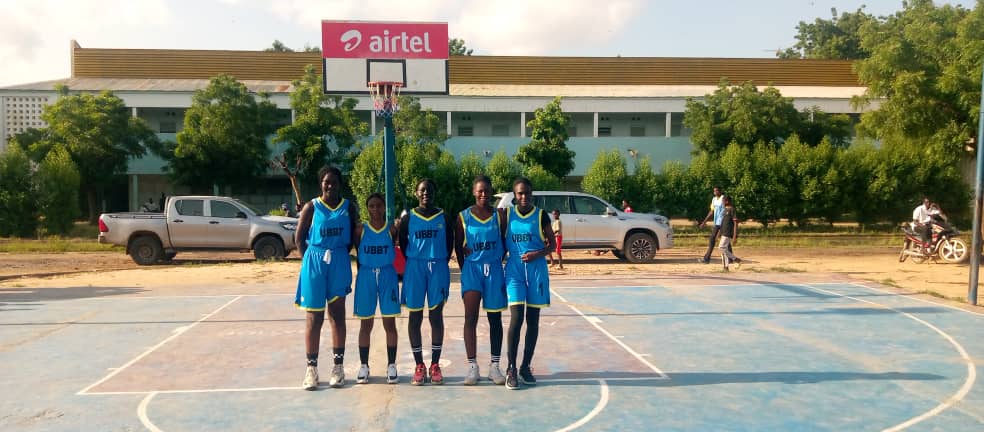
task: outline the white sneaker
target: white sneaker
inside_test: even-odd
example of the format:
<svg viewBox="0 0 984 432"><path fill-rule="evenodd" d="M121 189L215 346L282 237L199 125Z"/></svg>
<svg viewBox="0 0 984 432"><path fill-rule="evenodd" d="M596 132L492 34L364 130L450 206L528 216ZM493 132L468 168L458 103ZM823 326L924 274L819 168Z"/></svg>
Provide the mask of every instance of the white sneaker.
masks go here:
<svg viewBox="0 0 984 432"><path fill-rule="evenodd" d="M318 371L316 366L307 366L306 371L305 377L302 384L303 389L308 391L315 390L317 387L319 382Z"/></svg>
<svg viewBox="0 0 984 432"><path fill-rule="evenodd" d="M344 369L342 365L334 365L331 373L329 379L329 385L334 388L338 388L343 387L345 382Z"/></svg>
<svg viewBox="0 0 984 432"><path fill-rule="evenodd" d="M493 382L497 385L503 385L505 382L505 377L502 373L497 362L492 362L494 363L490 363L488 379Z"/></svg>
<svg viewBox="0 0 984 432"><path fill-rule="evenodd" d="M476 363L471 363L467 374L464 380L464 385L476 385L480 378L480 374L479 367Z"/></svg>
<svg viewBox="0 0 984 432"><path fill-rule="evenodd" d="M358 384L365 384L369 382L369 368L367 364L362 364L358 372L356 380Z"/></svg>
<svg viewBox="0 0 984 432"><path fill-rule="evenodd" d="M399 381L399 377L396 365L394 364L389 364L387 368L387 384L397 384Z"/></svg>

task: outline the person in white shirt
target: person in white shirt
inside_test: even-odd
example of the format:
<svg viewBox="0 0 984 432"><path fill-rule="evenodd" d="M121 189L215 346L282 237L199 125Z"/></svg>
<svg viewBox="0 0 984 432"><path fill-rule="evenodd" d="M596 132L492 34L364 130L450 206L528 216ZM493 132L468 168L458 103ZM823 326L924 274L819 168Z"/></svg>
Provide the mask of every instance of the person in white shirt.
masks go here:
<svg viewBox="0 0 984 432"><path fill-rule="evenodd" d="M924 252L928 252L930 245L932 233L932 223L931 202L928 197L924 197L922 205L915 208L913 212L912 218L914 229L921 237Z"/></svg>

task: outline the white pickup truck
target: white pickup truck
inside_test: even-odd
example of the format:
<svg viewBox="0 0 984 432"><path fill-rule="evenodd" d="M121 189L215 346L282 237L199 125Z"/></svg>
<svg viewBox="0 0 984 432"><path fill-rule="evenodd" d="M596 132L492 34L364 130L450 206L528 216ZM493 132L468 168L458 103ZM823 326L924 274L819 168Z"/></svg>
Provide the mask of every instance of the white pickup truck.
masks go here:
<svg viewBox="0 0 984 432"><path fill-rule="evenodd" d="M242 201L233 198L214 196L175 196L168 199L163 213L106 213L99 216L99 242L126 246L126 251L137 264L150 265L172 259L179 251L194 250L222 250L253 251L256 259L281 259L295 249L294 234L297 223L297 218L273 216L265 216Z"/></svg>

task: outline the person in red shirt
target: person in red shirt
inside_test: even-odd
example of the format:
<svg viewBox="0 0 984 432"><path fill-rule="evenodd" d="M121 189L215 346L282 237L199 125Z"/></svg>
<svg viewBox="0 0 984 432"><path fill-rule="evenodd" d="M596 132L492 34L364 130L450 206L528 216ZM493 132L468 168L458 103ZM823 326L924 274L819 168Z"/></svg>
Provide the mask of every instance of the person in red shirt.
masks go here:
<svg viewBox="0 0 984 432"><path fill-rule="evenodd" d="M629 213L634 211L633 210L629 204L628 201L623 199L622 202L622 204L623 212Z"/></svg>

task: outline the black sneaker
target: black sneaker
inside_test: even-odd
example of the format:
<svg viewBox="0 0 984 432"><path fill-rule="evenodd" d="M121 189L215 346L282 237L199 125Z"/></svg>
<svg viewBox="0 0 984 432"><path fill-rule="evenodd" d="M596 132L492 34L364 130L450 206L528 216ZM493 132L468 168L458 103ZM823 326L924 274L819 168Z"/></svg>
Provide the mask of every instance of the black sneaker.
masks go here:
<svg viewBox="0 0 984 432"><path fill-rule="evenodd" d="M519 388L519 383L517 379L517 372L515 367L508 367L506 373L506 377L505 386L507 389L514 390Z"/></svg>
<svg viewBox="0 0 984 432"><path fill-rule="evenodd" d="M530 367L521 367L519 371L519 378L522 383L526 385L535 386L536 384L536 380L531 371Z"/></svg>

